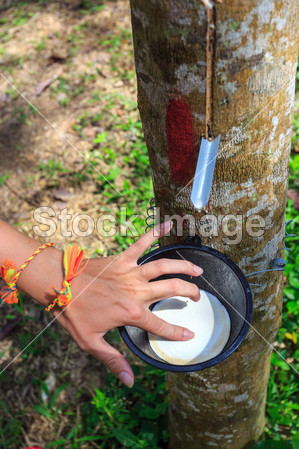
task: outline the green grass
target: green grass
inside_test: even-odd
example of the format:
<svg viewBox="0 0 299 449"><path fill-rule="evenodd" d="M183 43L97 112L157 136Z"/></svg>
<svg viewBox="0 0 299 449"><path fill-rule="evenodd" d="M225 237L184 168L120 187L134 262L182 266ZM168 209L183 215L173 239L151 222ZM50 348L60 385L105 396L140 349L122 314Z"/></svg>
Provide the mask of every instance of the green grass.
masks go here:
<svg viewBox="0 0 299 449"><path fill-rule="evenodd" d="M267 440L260 442L251 449L298 449L299 446L298 439L296 439L291 442L283 441L279 441Z"/></svg>
<svg viewBox="0 0 299 449"><path fill-rule="evenodd" d="M67 430L60 438L45 445L45 449L52 447L64 449L77 449L85 441L97 441L98 447L104 449L130 447L134 449L158 449L165 446L168 439L166 409L167 411L167 398L165 394L165 375L150 367L142 368L136 365L133 368L136 379L134 388L128 392L127 388L120 384L113 374L107 373L106 383L107 387L102 391L95 389L92 400L88 393L82 389L77 392L77 399L79 399L80 415L81 419ZM66 383L60 386L51 397L49 403L35 406L36 411L51 420L53 424L59 426L59 415L62 411L67 412L68 404L57 406L55 404L61 391L67 387ZM46 391L44 383L40 386Z"/></svg>
<svg viewBox="0 0 299 449"><path fill-rule="evenodd" d="M273 353L271 360L271 370L269 382L267 402L267 412L268 424L266 431L268 437L274 439L281 439L281 431L290 439L294 438L299 432L298 409L299 411L298 398L296 394L298 391L298 378L294 372L285 361L280 358L277 354ZM289 199L287 203L286 214L286 220L294 220L287 227L288 233L297 233L298 237L286 239L286 244L292 251L286 251L285 255L287 262L285 273L288 279L288 284L284 290L284 296L282 314L282 322L276 339L280 345L278 349L282 356L286 359L299 370L299 349L297 349L297 340L299 313L299 254L298 247L299 237L298 230L299 216L298 211L293 208L293 201ZM299 170L299 155L292 155L290 159L290 177L289 188L295 188Z"/></svg>
<svg viewBox="0 0 299 449"><path fill-rule="evenodd" d="M23 424L23 416L26 410L13 411L12 413L4 401L0 401L0 408L1 412L0 423L0 448L6 449L15 448L19 448L21 441L21 431Z"/></svg>
<svg viewBox="0 0 299 449"><path fill-rule="evenodd" d="M50 428L57 432L63 415L68 417L68 423L56 441L44 445L44 449L78 449L91 440L100 449L120 449L126 447L137 449L165 449L168 441L166 377L165 373L141 362L134 363L135 383L133 390L129 390L120 383L113 374L107 373L104 391L96 389L91 392L78 387L72 402L61 402L62 394L69 386L66 373L60 373L55 391L50 393L45 382L47 373L40 373L39 377L31 377L30 361L34 357L46 357L51 347L60 337L59 330L56 334L49 328L41 336L21 357L27 362L26 369L18 368L16 384L20 391L29 378L40 400L34 406L34 410L47 420ZM94 197L105 201L104 207L110 209L113 202L119 207L126 206L127 218L137 213L139 217L134 222L139 233L144 234L146 211L153 193L148 156L135 101L119 93L95 90L91 87L98 70L94 65L94 74L80 74L80 84L74 83L74 77L71 71L58 77L51 86L50 91L61 107L67 107L73 99L87 89L91 90L87 106L96 106L97 114L83 111L72 128L85 140L84 128L105 124L105 130L99 131L84 154L90 163L82 159L80 171L69 169L66 160L50 159L46 162L38 162L37 169L49 187L59 184L62 178L64 183L78 189L84 189L84 183L91 180L95 186ZM267 402L267 416L266 441L257 445L258 449L298 449L298 406L295 395L298 383L294 373L287 363L274 353L272 357ZM285 286L282 323L277 336L278 350L289 362L295 365L299 357L297 346L297 326L299 311L299 258L298 237L286 242L293 250L286 253L287 263L285 271L289 283ZM26 409L16 411L13 404L0 401L0 449L22 448L24 420ZM123 67L124 44L131 43L131 35L128 29L123 29L116 35L109 35L98 43L111 55L109 64L116 78L129 82L135 74L131 67ZM73 28L66 38L71 48L68 59L78 51L77 46L84 42L85 23ZM14 117L21 125L28 125L37 113L33 108L16 106L13 110ZM105 7L100 0L82 0L78 9L85 15L94 13ZM299 156L293 151L290 160L290 188L298 188L296 181L299 177ZM293 208L293 201L288 200L285 219L294 219L287 229L289 233L296 232L299 220L298 211ZM22 350L37 333L31 331L24 333L21 329L18 333L18 349ZM12 21L13 26L23 26L32 15L19 8ZM117 233L115 240L120 251L133 242L131 235L120 237ZM293 150L298 143L299 135L299 113L294 118ZM119 345L120 339L118 332L109 332L109 341L114 345ZM25 316L22 299L15 307L27 322L34 319ZM46 4L48 0L18 2L19 6ZM46 47L47 42L45 38L35 44L37 52L42 52ZM0 34L0 43L5 43L10 37L5 28ZM3 389L10 383L8 371L1 378ZM105 181L95 168L102 172L102 166L110 167L105 176L109 182ZM13 89L6 90L13 102L19 96ZM120 185L121 196L108 183ZM0 188L8 178L8 175L0 175ZM6 28L9 24L4 19L0 19L0 25ZM127 137L120 142L117 133L122 133ZM231 22L231 29L237 28L237 22ZM10 63L22 65L22 59ZM131 50L125 49L129 59ZM26 183L33 183L33 179L27 179ZM122 218L119 210L118 221ZM121 109L122 115L116 113ZM8 314L7 319L14 317ZM282 441L285 437L289 442Z"/></svg>

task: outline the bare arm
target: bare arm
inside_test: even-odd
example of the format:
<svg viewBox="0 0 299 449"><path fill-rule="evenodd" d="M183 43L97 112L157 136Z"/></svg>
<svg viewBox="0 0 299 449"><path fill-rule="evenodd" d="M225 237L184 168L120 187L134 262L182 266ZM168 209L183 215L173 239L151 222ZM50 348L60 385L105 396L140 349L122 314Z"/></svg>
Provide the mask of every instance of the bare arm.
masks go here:
<svg viewBox="0 0 299 449"><path fill-rule="evenodd" d="M50 290L52 286L60 291L63 280L62 253L60 250L53 248L48 248L43 251L34 259L30 262L21 275L18 282L18 289L29 295L40 303L47 306L54 298ZM0 263L7 259L16 263L17 269L21 266L24 261L42 244L38 241L33 239L21 233L1 220L0 221Z"/></svg>
<svg viewBox="0 0 299 449"><path fill-rule="evenodd" d="M173 279L148 282L162 274L181 273L197 276L202 273L201 268L183 260L162 259L138 266L137 261L142 254L156 239L152 229L125 251L115 256L91 260L84 271L72 281L71 288L73 299L69 305L57 310L53 309L53 313L81 348L100 360L128 386L132 386L134 377L131 367L123 356L104 340L104 336L110 329L124 325L132 325L173 340L188 340L194 336L185 328L172 325L155 316L149 309L150 304L173 295L188 296L195 301L199 300L199 290L195 284L178 279ZM54 248L46 248L23 270L18 282L18 288L32 297L46 307L54 298L50 287L60 290L63 283L62 252ZM40 246L39 242L24 235L0 220L0 264L5 258L14 261L18 267ZM172 225L170 221L159 227L160 235L167 233Z"/></svg>

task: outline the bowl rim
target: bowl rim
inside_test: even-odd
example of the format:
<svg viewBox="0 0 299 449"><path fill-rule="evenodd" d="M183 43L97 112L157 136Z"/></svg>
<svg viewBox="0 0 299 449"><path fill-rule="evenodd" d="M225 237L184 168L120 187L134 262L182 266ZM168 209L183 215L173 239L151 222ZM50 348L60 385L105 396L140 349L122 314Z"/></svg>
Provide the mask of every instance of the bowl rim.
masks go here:
<svg viewBox="0 0 299 449"><path fill-rule="evenodd" d="M202 370L213 366L221 362L234 352L240 345L244 339L247 333L251 323L253 311L253 303L251 290L248 282L242 270L225 254L205 245L202 245L200 239L197 240L197 244L194 244L194 239L186 237L188 238L182 243L177 243L163 246L152 251L151 251L138 259L137 264L141 265L156 255L161 254L170 250L183 249L192 249L211 254L223 260L236 274L242 285L246 299L247 299L245 316L242 327L239 333L232 344L227 349L216 356L206 361L198 363L186 365L177 365L157 360L144 353L133 341L130 337L126 329L127 326L119 326L118 329L123 340L131 351L141 359L147 363L155 367L165 371L180 372L192 372Z"/></svg>

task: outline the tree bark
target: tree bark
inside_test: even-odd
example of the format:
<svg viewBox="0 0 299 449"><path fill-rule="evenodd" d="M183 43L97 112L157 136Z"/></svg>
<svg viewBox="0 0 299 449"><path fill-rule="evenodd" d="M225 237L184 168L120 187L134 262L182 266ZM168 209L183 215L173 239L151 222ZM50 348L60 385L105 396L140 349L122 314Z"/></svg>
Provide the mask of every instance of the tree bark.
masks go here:
<svg viewBox="0 0 299 449"><path fill-rule="evenodd" d="M293 104L298 42L296 36L298 17L295 2L288 0L233 0L215 4L211 29L214 33L212 71L211 129L215 137L222 134L210 199L211 212L219 218L228 214L242 215L241 221L242 239L238 244L231 244L227 239L227 229L222 227L212 241L213 247L229 255L246 274L260 270L269 269L283 238ZM132 23L138 90L138 103L152 171L156 204L160 209L161 217L188 214L195 217L195 227L185 225L184 234L200 233L202 216L208 211L195 211L190 200L192 182L185 187L194 175L200 140L205 131L206 95L206 67L207 11L202 2L194 0L131 0ZM265 423L265 404L271 352L269 345L251 328L238 350L219 365L203 371L184 375L172 373L168 375L170 448L204 449L210 447L235 449L250 448L263 434ZM247 278L263 287L252 287L254 299L253 327L269 342L273 343L281 321L283 273L274 271ZM259 214L265 220L264 235L251 237L246 231L246 222L253 214ZM162 240L163 244L177 241L176 234ZM204 242L210 244L208 237Z"/></svg>

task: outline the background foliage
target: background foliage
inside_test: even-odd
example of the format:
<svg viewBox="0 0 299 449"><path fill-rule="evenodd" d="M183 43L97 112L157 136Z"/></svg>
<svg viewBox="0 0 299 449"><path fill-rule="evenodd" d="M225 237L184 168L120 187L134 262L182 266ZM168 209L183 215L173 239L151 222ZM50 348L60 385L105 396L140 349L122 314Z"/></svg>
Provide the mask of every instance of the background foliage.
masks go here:
<svg viewBox="0 0 299 449"><path fill-rule="evenodd" d="M66 142L58 141L54 131L47 128L35 109L23 100L12 86L2 80L1 91L3 106L0 113L1 154L3 171L0 175L0 199L3 205L1 212L7 221L30 235L32 228L32 204L51 204L60 210L67 205L75 211L110 211L116 206L126 205L128 215L139 214L135 223L140 233L145 231L145 211L153 194L148 157L136 104L136 82L134 73L128 3L124 1L103 2L87 0L69 2L27 0L0 5L2 16L0 20L0 69L21 92L29 92L30 99L51 121L56 123L86 158L82 160ZM81 353L57 324L53 323L1 377L2 387L0 397L0 448L15 449L35 444L44 448L85 449L93 448L116 449L123 447L157 449L167 447L167 402L165 373L144 364L127 352L115 330L107 338L124 353L132 364L136 379L133 390L128 390L97 361ZM256 448L299 448L296 395L297 379L288 362L298 367L297 335L299 286L298 237L286 241L292 251L286 253L284 301L281 326L274 346L287 362L273 352L268 392L266 441L258 444ZM4 366L42 330L49 320L39 306L24 298L18 305L8 307L1 317L0 355ZM116 237L104 242L94 239L80 242L94 255L106 255L126 248L133 240L129 237ZM290 189L298 190L299 164L299 120L298 104L294 119L294 132L290 162ZM286 220L293 219L287 228L289 233L296 232L299 219L294 199L287 200ZM38 87L42 91L38 97L33 93L37 83L50 81L48 88ZM108 181L116 185L123 192L123 197L114 191ZM12 329L3 338L3 330L8 324ZM57 238L57 246L65 247L65 240ZM105 181L96 168L107 176Z"/></svg>

